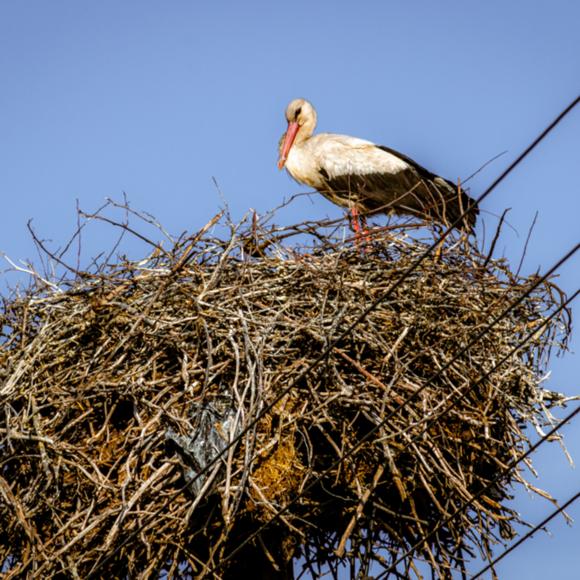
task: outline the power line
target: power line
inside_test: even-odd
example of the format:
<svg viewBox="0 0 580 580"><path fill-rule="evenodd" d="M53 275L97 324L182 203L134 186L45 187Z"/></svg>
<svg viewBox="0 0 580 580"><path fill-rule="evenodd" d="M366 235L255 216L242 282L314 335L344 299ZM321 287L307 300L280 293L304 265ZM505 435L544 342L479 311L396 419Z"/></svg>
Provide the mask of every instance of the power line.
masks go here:
<svg viewBox="0 0 580 580"><path fill-rule="evenodd" d="M170 502L210 469L236 444L295 387L298 382L310 374L314 368L328 356L336 345L345 338L375 309L390 296L394 291L442 242L470 211L473 206L478 204L490 194L496 186L524 160L527 156L562 120L580 101L580 97L578 97L567 106L516 159L487 189L484 193L477 198L436 241L431 244L419 258L402 273L401 277L388 288L386 292L371 304L338 338L331 342L313 362L303 371L269 404L211 461L190 481L168 497L164 503L151 517L157 517ZM97 563L89 575L93 574L118 552L128 541L134 537L144 528L145 524L142 524L116 548L114 552L102 561Z"/></svg>
<svg viewBox="0 0 580 580"><path fill-rule="evenodd" d="M355 328L372 312L381 304L388 299L407 277L415 271L420 265L447 237L456 227L462 223L464 217L468 215L472 208L477 205L491 193L527 156L566 116L580 101L580 95L573 100L495 180L447 229L442 233L440 237L429 246L419 258L404 271L399 279L392 284L382 295L369 305L339 336L330 343L314 361L305 369L258 414L255 419L242 430L235 439L230 442L212 461L189 482L189 486L215 465L219 459L235 445L266 415L303 379L332 352L335 346L352 333ZM179 493L188 487L186 485ZM577 250L578 246L573 250Z"/></svg>
<svg viewBox="0 0 580 580"><path fill-rule="evenodd" d="M574 495L560 507L555 510L548 516L501 554L490 562L482 569L473 576L470 580L475 580L481 576L485 572L493 567L498 562L534 535L539 530L552 520L556 516L577 500L580 496L580 491L579 491Z"/></svg>
<svg viewBox="0 0 580 580"><path fill-rule="evenodd" d="M207 472L234 446L257 425L260 420L274 409L277 404L303 379L307 376L331 353L335 346L352 333L355 328L372 312L392 295L395 290L421 265L464 219L470 212L472 208L476 206L482 201L509 175L580 102L580 95L570 103L492 183L477 199L470 203L463 213L419 256L416 261L403 271L402 276L388 288L383 295L378 298L353 321L337 338L330 342L317 358L312 361L309 366L294 378L256 417L201 470L188 482L168 497L161 507L150 515L150 521L157 517L169 504L174 499ZM147 524L143 523L120 543L113 552L96 563L88 576L90 578L122 549L124 545L139 534Z"/></svg>
<svg viewBox="0 0 580 580"><path fill-rule="evenodd" d="M481 489L446 518L438 523L433 529L392 564L389 570L402 561L434 535L445 525L448 523L461 512L467 508L496 483L511 471L515 465L523 460L539 447L541 443L552 435L559 427L572 419L580 410L580 406L565 418L543 438L530 447L520 458L509 463L499 472L495 476L486 486ZM559 312L569 304L580 294L580 290L578 290L569 298L536 329L536 332L540 330ZM464 393L457 399L442 413L437 416L430 418L431 422L441 417L448 412L462 400L467 393ZM514 351L508 353L492 370L497 369ZM421 436L425 429L403 447L402 452L417 438ZM517 346L517 350L536 333L529 334L527 338ZM482 377L477 381L479 382L486 377Z"/></svg>
<svg viewBox="0 0 580 580"><path fill-rule="evenodd" d="M511 460L489 483L489 484L481 489L465 502L446 518L437 524L433 529L395 561L391 564L389 568L379 575L376 580L383 578L401 562L437 533L441 528L462 512L500 480L504 477L514 468L528 457L542 444L566 424L572 420L580 411L580 405L570 413L560 421L534 444L527 449L519 458Z"/></svg>
<svg viewBox="0 0 580 580"><path fill-rule="evenodd" d="M353 454L383 426L387 423L390 418L402 409L417 395L448 367L460 355L456 355L425 384L376 425L352 447L346 451L332 464L302 489L300 493L249 536L221 561L221 564L230 559L254 538L260 534L263 530L276 521L303 497L308 491L341 463ZM468 387L459 399L442 413L433 417L430 417L426 429L432 421L441 417L446 413L471 390L485 380L494 372L510 357L529 340L580 293L578 290L546 319L531 333L522 341L515 346L497 363L488 371ZM565 259L561 259L551 270L552 271L561 265ZM416 546L408 553L399 559L397 563L413 551ZM408 447L413 441L407 443L402 451ZM517 300L510 308L514 307L521 300ZM471 341L465 349L473 345ZM423 431L415 437L420 437ZM424 538L418 544L423 544ZM454 515L460 512L459 509ZM569 257L570 252L565 258ZM580 243L576 248L580 247Z"/></svg>

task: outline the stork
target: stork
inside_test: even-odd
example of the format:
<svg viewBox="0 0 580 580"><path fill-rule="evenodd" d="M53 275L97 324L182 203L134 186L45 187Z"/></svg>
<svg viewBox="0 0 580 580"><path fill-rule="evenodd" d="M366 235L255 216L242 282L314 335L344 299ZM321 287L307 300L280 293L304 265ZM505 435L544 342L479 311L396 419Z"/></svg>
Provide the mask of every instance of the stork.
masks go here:
<svg viewBox="0 0 580 580"><path fill-rule="evenodd" d="M317 114L312 104L304 99L295 99L288 106L285 114L288 125L280 143L279 169L286 168L292 178L315 189L332 202L351 211L356 235L360 235L361 220L364 228L366 214L380 212L410 215L446 226L455 223L465 211L464 219L457 227L473 233L478 211L476 203L460 186L429 171L410 158L388 147L377 145L369 141L349 136L329 133L313 134L317 121Z"/></svg>

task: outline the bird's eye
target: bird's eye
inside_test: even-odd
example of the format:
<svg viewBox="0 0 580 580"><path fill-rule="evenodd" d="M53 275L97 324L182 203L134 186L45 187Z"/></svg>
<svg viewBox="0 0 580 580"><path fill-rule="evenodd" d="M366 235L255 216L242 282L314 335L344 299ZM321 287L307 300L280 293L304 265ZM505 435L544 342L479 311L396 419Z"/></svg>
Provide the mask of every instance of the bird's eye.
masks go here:
<svg viewBox="0 0 580 580"><path fill-rule="evenodd" d="M295 115L295 119L298 119L298 117L301 113L301 107L300 107L296 110Z"/></svg>

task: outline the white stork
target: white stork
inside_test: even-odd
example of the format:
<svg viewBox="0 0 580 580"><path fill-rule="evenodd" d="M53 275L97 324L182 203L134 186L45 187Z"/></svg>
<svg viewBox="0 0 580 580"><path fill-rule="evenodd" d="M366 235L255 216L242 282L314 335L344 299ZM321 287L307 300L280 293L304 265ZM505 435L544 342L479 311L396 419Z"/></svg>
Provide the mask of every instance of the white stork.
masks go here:
<svg viewBox="0 0 580 580"><path fill-rule="evenodd" d="M460 186L432 173L408 157L392 149L361 139L343 135L327 133L313 135L317 120L317 114L311 103L304 99L295 99L286 108L287 130L280 142L279 169L285 168L296 181L314 188L335 204L348 208L352 213L355 231L360 233L359 212L363 216L368 213L389 212L411 215L446 225L455 222L465 210L469 210L463 221L465 230L472 232L478 212L475 202Z"/></svg>

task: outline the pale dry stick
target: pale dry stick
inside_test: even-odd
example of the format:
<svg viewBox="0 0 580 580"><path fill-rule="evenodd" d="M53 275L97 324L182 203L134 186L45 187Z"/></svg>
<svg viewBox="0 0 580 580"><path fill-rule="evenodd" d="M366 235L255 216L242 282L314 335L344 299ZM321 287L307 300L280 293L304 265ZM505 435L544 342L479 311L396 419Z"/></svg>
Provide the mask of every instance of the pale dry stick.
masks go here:
<svg viewBox="0 0 580 580"><path fill-rule="evenodd" d="M74 419L69 422L60 432L61 437L73 427L77 424L81 422L94 412L94 409L88 408L87 410L79 415Z"/></svg>
<svg viewBox="0 0 580 580"><path fill-rule="evenodd" d="M205 284L198 297L197 297L199 301L203 301L205 295L213 289L220 274L226 262L237 242L236 232L234 230L228 244L221 254L216 267L212 271L209 281Z"/></svg>
<svg viewBox="0 0 580 580"><path fill-rule="evenodd" d="M27 228L29 231L35 245L37 246L39 254L42 256L42 251L51 260L61 266L66 270L72 273L78 279L81 275L81 271L70 266L54 253L49 250L40 238L36 234L31 225L32 219L27 221ZM56 278L54 270L51 274L53 278ZM46 273L48 275L47 268L43 265ZM64 274L60 281L64 280Z"/></svg>
<svg viewBox="0 0 580 580"><path fill-rule="evenodd" d="M111 198L105 198L113 207L124 210L129 214L131 214L154 227L162 233L170 244L175 245L176 241L167 231L159 221L150 213L136 210L130 207L125 194L124 195L125 203L122 204Z"/></svg>
<svg viewBox="0 0 580 580"><path fill-rule="evenodd" d="M228 523L232 520L233 516L229 514L235 514L242 500L245 487L246 481L249 476L249 469L247 469L247 463L244 463L244 465L236 470L235 475L238 475L241 469L242 481L235 487L237 497L233 498L231 510L228 512ZM245 444L246 462L251 455L255 445L255 432L253 432L251 440L249 436ZM234 452L235 448L233 446L227 456L226 467L227 471L231 475L233 465L235 458ZM235 437L235 423L230 430L228 439L228 443L232 441ZM226 502L227 495L224 493L224 502ZM250 405L250 410L253 408Z"/></svg>
<svg viewBox="0 0 580 580"><path fill-rule="evenodd" d="M103 475L98 467L92 459L86 456L86 454L76 448L70 451L78 453L82 459L92 467L94 471L94 476L83 466L75 459L68 459L62 458L62 463L67 465L82 472L88 480L92 482L98 488L109 490L114 489L114 486L109 482L107 477ZM66 452L70 449L65 448Z"/></svg>
<svg viewBox="0 0 580 580"><path fill-rule="evenodd" d="M81 236L82 230L88 222L81 223L80 218L81 217L80 212L79 200L77 198L75 202L77 214L77 228L63 249L59 253L58 257L62 259L74 242L78 237L77 252L76 256L77 262L76 270L80 272L81 244ZM110 204L107 200L96 211L96 213L100 213Z"/></svg>
<svg viewBox="0 0 580 580"><path fill-rule="evenodd" d="M82 518L83 520L79 528L80 530L84 530L88 523L90 517L94 509L96 503L94 499L88 508L87 507L86 513L82 512L79 512L75 514L55 533L53 537L48 539L48 541L43 544L43 552L56 541L56 539L63 535L65 531L69 528L78 520Z"/></svg>
<svg viewBox="0 0 580 580"><path fill-rule="evenodd" d="M281 568L280 567L272 555L271 552L265 544L262 538L259 539L260 546L264 552L268 561L270 562L270 564L275 572L275 573L279 574L281 572Z"/></svg>
<svg viewBox="0 0 580 580"><path fill-rule="evenodd" d="M375 376L364 368L358 362L348 355L341 349L335 347L334 351L336 352L348 362L355 368L368 380L372 383L378 386L382 389L384 393L389 393L389 388ZM401 404L404 400L396 394L393 398L397 403Z"/></svg>
<svg viewBox="0 0 580 580"><path fill-rule="evenodd" d="M521 257L517 268L515 274L516 277L518 277L524 262L527 251L528 245L530 241L532 233L536 224L539 213L537 210L527 234L526 240L523 248Z"/></svg>
<svg viewBox="0 0 580 580"><path fill-rule="evenodd" d="M246 367L253 370L248 377L249 394L248 409L250 423L253 416L259 413L259 408L263 401L264 383L263 354L264 338L256 345L252 339L247 319L238 308L238 316L242 323L244 348L246 355ZM246 436L244 468L238 490L238 496L234 503L234 512L238 510L243 498L243 492L250 475L250 467L257 443L257 426ZM235 430L243 430L243 421L235 424ZM229 455L233 463L235 447L232 445ZM230 443L234 438L234 427L232 427L231 436ZM252 316L252 310L248 309L248 317ZM237 418L241 418L241 414L237 413ZM246 398L245 391L242 396Z"/></svg>
<svg viewBox="0 0 580 580"><path fill-rule="evenodd" d="M1 474L0 476L0 495L3 499L5 504L12 507L20 526L24 531L26 535L34 546L41 545L41 541L37 534L35 529L29 523L23 507L14 494L9 484Z"/></svg>
<svg viewBox="0 0 580 580"><path fill-rule="evenodd" d="M216 477L222 468L221 464L216 462L213 466L212 470L207 477L202 487L189 508L186 513L185 519L188 521L190 520L195 509L205 498L205 493L211 488ZM145 530L145 526L141 525L141 531ZM186 487L190 486L189 481ZM95 571L91 570L90 575Z"/></svg>
<svg viewBox="0 0 580 580"><path fill-rule="evenodd" d="M16 367L8 379L0 390L0 397L7 397L12 391L16 389L20 381L27 370L30 367L40 358L47 346L44 335L49 333L42 331L46 328L42 328L38 336L27 346L26 353L34 353L28 357L23 357L18 363Z"/></svg>
<svg viewBox="0 0 580 580"><path fill-rule="evenodd" d="M0 428L0 433L6 434L8 439L22 440L35 441L42 442L49 445L54 445L55 443L53 438L25 433L20 433L11 429L4 428Z"/></svg>
<svg viewBox="0 0 580 580"><path fill-rule="evenodd" d="M255 483L251 477L247 480L250 486L256 493L261 501L261 504L265 506L269 512L275 513L276 509L272 502L268 500L264 494L259 486ZM293 525L287 518L283 518L282 522L283 521L290 530L297 534L302 538L306 537L305 536L304 532L298 528Z"/></svg>
<svg viewBox="0 0 580 580"><path fill-rule="evenodd" d="M43 574L45 568L49 566L52 559L58 558L65 554L72 547L86 536L95 528L111 515L108 511L96 517L94 521L82 528L80 532L65 545L56 552L48 557L45 555L46 561L33 573L32 577L46 578ZM19 570L15 570L14 576L10 572L7 578L15 577L19 576L20 572L25 570L28 566L30 564L31 558L29 558L28 562L23 562Z"/></svg>
<svg viewBox="0 0 580 580"><path fill-rule="evenodd" d="M385 469L385 465L380 465L377 469L371 483L362 495L356 509L355 513L352 517L340 541L335 553L339 558L343 557L346 547L346 543L351 535L357 523L361 517L364 509L371 495L378 484L381 477Z"/></svg>
<svg viewBox="0 0 580 580"><path fill-rule="evenodd" d="M396 355L400 345L407 335L410 329L410 326L406 326L397 338L381 362L385 365L390 361L392 357Z"/></svg>
<svg viewBox="0 0 580 580"><path fill-rule="evenodd" d="M106 415L101 428L92 436L88 439L87 443L90 444L100 439L105 431L109 428L109 422L117 406L116 404L113 404L110 409ZM83 417L87 415L87 411L85 413L81 414L80 417ZM87 410L92 413L92 409Z"/></svg>
<svg viewBox="0 0 580 580"><path fill-rule="evenodd" d="M142 234L130 227L127 222L123 223L118 222L115 220L106 217L99 213L91 214L87 214L81 210L82 217L89 219L93 219L101 221L113 226L121 228L124 231L131 233L132 235L150 245L158 251L168 256L167 252L161 245L156 243Z"/></svg>
<svg viewBox="0 0 580 580"><path fill-rule="evenodd" d="M57 293L62 293L63 291L58 285L51 282L43 277L30 266L26 267L18 265L8 257L5 253L0 251L0 257L2 257L11 265L13 269L19 272L27 274L28 276L41 282L45 285L50 288Z"/></svg>
<svg viewBox="0 0 580 580"><path fill-rule="evenodd" d="M164 476L173 468L173 464L169 462L164 462L161 466L154 471L148 479L144 481L138 489L132 496L125 506L120 509L120 512L107 535L103 549L107 551L117 534L119 529L122 524L125 517L137 502L156 482L156 481Z"/></svg>
<svg viewBox="0 0 580 580"><path fill-rule="evenodd" d="M475 171L466 178L462 180L461 180L463 184L467 183L469 181L478 174L486 167L494 161L502 156L508 152L509 151L505 150L497 154L491 158L487 161Z"/></svg>
<svg viewBox="0 0 580 580"><path fill-rule="evenodd" d="M235 366L233 382L231 386L231 390L236 396L238 403L238 410L234 421L228 434L228 442L232 440L238 427L241 413L243 397L238 394L238 383L240 375L240 354L238 344L233 338L231 331L228 337L234 353ZM222 515L227 526L229 526L231 518L228 502L230 495L232 473L233 451L233 446L226 459L225 490L222 499Z"/></svg>

